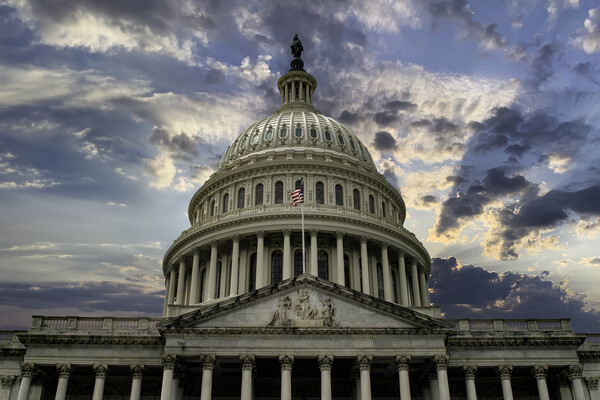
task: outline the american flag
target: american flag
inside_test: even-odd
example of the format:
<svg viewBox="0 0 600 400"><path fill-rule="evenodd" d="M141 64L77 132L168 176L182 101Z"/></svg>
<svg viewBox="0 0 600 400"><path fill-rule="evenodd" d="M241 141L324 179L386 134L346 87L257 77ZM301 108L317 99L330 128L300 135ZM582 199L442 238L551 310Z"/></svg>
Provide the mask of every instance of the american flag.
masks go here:
<svg viewBox="0 0 600 400"><path fill-rule="evenodd" d="M303 203L303 192L302 188L298 189L297 189L289 193L290 194L292 198L292 202L291 204L292 206L296 206L301 203Z"/></svg>

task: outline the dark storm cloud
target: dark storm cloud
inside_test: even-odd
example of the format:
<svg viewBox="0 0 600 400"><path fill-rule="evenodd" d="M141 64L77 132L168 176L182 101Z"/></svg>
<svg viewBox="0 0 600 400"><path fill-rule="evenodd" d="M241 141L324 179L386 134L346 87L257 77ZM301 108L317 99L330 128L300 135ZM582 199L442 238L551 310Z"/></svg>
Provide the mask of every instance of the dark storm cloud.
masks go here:
<svg viewBox="0 0 600 400"><path fill-rule="evenodd" d="M359 115L346 110L343 110L337 119L341 122L345 124L353 124L357 123L360 119Z"/></svg>
<svg viewBox="0 0 600 400"><path fill-rule="evenodd" d="M600 314L596 311L590 311L583 300L584 296L573 296L560 287L553 286L552 282L545 280L543 276L532 276L508 272L500 274L473 265L459 266L455 257L446 259L434 258L429 286L433 291L431 297L433 303L440 305L447 318L571 318L574 330L578 332L592 332L600 330ZM458 284L449 284L449 282L461 282Z"/></svg>
<svg viewBox="0 0 600 400"><path fill-rule="evenodd" d="M393 112L396 113L400 111L412 111L416 110L417 106L416 104L411 102L407 101L394 100L384 104L383 107L388 110Z"/></svg>
<svg viewBox="0 0 600 400"><path fill-rule="evenodd" d="M385 131L378 131L375 135L373 142L372 142L375 148L381 151L387 151L396 149L397 145L397 141L389 132Z"/></svg>
<svg viewBox="0 0 600 400"><path fill-rule="evenodd" d="M377 112L374 116L374 120L378 125L383 126L388 126L397 121L398 119L399 118L395 115L384 112Z"/></svg>
<svg viewBox="0 0 600 400"><path fill-rule="evenodd" d="M548 80L554 73L554 59L558 52L559 48L558 44L549 42L542 45L538 50L533 60L532 66L535 79L535 84L538 85Z"/></svg>
<svg viewBox="0 0 600 400"><path fill-rule="evenodd" d="M421 203L426 204L433 204L438 202L438 201L437 197L430 195L425 195L420 198Z"/></svg>
<svg viewBox="0 0 600 400"><path fill-rule="evenodd" d="M160 127L154 127L152 134L150 137L150 143L160 148L168 151L175 159L191 162L198 157L198 151L199 139L191 137L185 133L175 134L171 134L166 128Z"/></svg>

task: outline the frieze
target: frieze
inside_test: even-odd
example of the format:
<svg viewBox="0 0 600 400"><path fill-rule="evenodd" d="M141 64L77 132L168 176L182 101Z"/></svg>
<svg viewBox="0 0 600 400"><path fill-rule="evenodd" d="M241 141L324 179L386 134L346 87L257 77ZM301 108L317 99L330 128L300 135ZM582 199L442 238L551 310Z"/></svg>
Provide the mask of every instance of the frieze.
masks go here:
<svg viewBox="0 0 600 400"><path fill-rule="evenodd" d="M304 288L298 291L293 302L290 296L282 297L279 301L277 307L274 311L272 321L267 325L270 327L336 327L340 324L334 320L335 314L335 307L331 298L324 298L318 293L318 298L321 304L321 308L311 300L308 289Z"/></svg>

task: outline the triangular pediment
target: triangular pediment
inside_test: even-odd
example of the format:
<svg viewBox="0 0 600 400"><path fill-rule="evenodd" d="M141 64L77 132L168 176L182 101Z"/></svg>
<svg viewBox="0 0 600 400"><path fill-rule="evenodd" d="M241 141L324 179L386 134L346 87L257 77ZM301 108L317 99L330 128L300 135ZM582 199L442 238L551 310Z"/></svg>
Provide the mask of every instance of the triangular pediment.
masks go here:
<svg viewBox="0 0 600 400"><path fill-rule="evenodd" d="M240 328L249 329L253 328L342 329L355 329L445 330L452 329L448 323L428 316L407 308L322 280L310 275L302 275L282 282L262 288L256 291L218 302L201 306L197 309L177 317L167 319L158 325L160 330L170 330L210 328Z"/></svg>

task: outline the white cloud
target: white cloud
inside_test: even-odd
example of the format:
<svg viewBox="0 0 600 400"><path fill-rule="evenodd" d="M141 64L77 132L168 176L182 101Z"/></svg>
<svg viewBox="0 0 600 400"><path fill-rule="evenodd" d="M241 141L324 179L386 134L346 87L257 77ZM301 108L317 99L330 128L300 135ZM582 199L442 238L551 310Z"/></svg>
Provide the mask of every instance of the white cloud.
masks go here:
<svg viewBox="0 0 600 400"><path fill-rule="evenodd" d="M165 189L171 185L175 176L176 170L174 162L168 155L163 153L156 156L154 159L146 160L145 167L145 172L149 174L153 179L149 186L159 189Z"/></svg>
<svg viewBox="0 0 600 400"><path fill-rule="evenodd" d="M584 28L577 33L573 43L576 47L582 48L586 53L590 54L600 52L600 7L588 10L588 17L584 22Z"/></svg>

